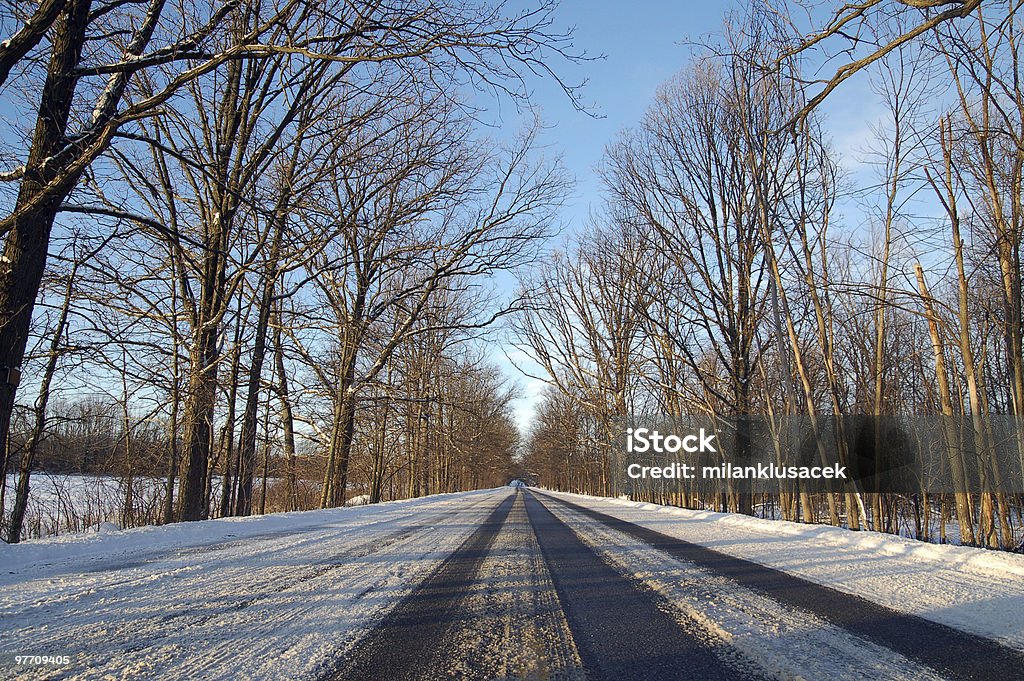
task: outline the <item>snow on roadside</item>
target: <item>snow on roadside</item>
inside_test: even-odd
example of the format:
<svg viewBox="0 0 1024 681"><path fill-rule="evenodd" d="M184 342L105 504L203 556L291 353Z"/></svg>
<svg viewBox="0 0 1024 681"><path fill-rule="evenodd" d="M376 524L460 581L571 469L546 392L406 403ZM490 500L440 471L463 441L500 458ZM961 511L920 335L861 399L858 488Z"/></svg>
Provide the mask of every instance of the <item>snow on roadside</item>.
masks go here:
<svg viewBox="0 0 1024 681"><path fill-rule="evenodd" d="M996 640L1024 651L1024 555L1003 553L967 547L927 544L899 537L871 532L856 533L840 528L759 519L740 515L688 510L633 501L561 493L545 492L615 517L696 544L785 571L812 581L901 611Z"/></svg>
<svg viewBox="0 0 1024 681"><path fill-rule="evenodd" d="M210 521L65 540L47 540L6 548L6 556L22 554L16 575L3 575L9 588L0 590L0 665L9 664L12 655L69 655L70 665L44 668L0 667L0 676L16 678L249 679L312 678L330 667L334 658L381 618L459 545L511 490L497 490L429 497L415 501L229 521Z"/></svg>

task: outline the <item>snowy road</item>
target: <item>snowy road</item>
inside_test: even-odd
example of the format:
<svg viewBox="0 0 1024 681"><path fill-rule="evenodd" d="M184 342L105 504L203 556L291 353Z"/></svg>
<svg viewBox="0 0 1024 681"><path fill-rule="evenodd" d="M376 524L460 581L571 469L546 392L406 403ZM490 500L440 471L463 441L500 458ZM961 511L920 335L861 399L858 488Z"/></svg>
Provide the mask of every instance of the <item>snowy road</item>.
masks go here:
<svg viewBox="0 0 1024 681"><path fill-rule="evenodd" d="M930 547L892 538L616 501L505 488L366 507L176 525L0 548L0 678L163 679L708 679L1015 679L1024 672L1024 557L952 547ZM53 664L19 664L14 656L68 657Z"/></svg>

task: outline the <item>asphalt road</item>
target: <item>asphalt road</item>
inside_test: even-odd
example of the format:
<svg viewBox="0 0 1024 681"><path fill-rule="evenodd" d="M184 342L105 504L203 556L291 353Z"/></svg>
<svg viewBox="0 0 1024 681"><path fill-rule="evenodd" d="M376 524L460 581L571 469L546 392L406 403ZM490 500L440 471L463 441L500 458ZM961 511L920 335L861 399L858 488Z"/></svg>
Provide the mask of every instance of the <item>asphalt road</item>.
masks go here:
<svg viewBox="0 0 1024 681"><path fill-rule="evenodd" d="M536 679L741 681L786 676L735 647L697 614L684 612L651 586L645 575L630 574L609 560L600 546L580 535L578 522L594 524L629 537L688 566L720 578L840 632L846 646L864 646L878 658L893 657L896 667L869 664L836 670L836 678L881 678L1024 679L1024 654L991 641L885 607L782 572L680 540L536 491L521 490L501 501L460 547L368 634L340 656L321 681L388 679ZM562 519L572 517L575 530Z"/></svg>

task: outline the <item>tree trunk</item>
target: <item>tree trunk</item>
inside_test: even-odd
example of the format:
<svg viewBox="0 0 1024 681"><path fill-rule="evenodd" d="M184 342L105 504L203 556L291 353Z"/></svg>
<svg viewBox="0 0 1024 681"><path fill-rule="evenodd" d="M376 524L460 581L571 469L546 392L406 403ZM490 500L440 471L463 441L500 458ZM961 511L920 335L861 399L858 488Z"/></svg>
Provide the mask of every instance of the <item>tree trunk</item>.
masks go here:
<svg viewBox="0 0 1024 681"><path fill-rule="evenodd" d="M281 417L284 434L284 446L287 464L287 480L288 510L294 511L299 509L296 466L296 456L294 430L294 419L290 400L288 379L284 362L284 353L282 341L282 322L279 310L274 327L274 351L278 385L277 392L281 405Z"/></svg>
<svg viewBox="0 0 1024 681"><path fill-rule="evenodd" d="M31 203L45 191L47 184L57 179L60 170L55 163L52 168L43 167L42 163L58 152L64 144L78 77L75 72L80 60L92 0L70 0L58 18L51 38L52 48L33 138L14 210L11 215L0 223L0 229L7 230L0 270L0 451L7 451L11 419L34 307L45 268L51 230L62 201L78 180L78 174L61 178L63 191L49 193L49 197L25 214L20 209Z"/></svg>
<svg viewBox="0 0 1024 681"><path fill-rule="evenodd" d="M970 497L966 485L966 477L963 465L962 452L958 445L959 441L953 422L954 413L945 362L943 345L940 333L938 317L935 313L920 264L915 265L915 272L926 313L934 352L937 379L946 443L947 454L955 488L954 496L962 543L972 545L976 542L973 527L973 511Z"/></svg>
<svg viewBox="0 0 1024 681"><path fill-rule="evenodd" d="M208 466L217 388L218 355L217 340L219 324L209 324L198 330L196 345L193 349L189 384L185 410L186 428L184 440L185 444L185 460L179 504L179 520L186 521L201 520L203 512L207 470Z"/></svg>
<svg viewBox="0 0 1024 681"><path fill-rule="evenodd" d="M247 379L248 383L245 407L243 415L240 444L238 480L238 491L235 509L235 514L241 516L251 515L252 509L253 488L256 463L256 430L257 412L259 407L262 370L266 355L268 330L274 285L273 277L269 273L265 276L259 305L253 352Z"/></svg>
<svg viewBox="0 0 1024 681"><path fill-rule="evenodd" d="M238 477L238 495L235 510L236 515L246 516L252 513L253 479L256 463L256 423L259 404L262 371L266 353L268 330L273 302L273 296L278 276L278 261L284 228L284 223L282 202L288 200L283 196L275 213L274 235L262 277L261 293L259 297L252 359L249 368L246 400L242 423Z"/></svg>
<svg viewBox="0 0 1024 681"><path fill-rule="evenodd" d="M231 364L231 369L227 400L227 413L221 433L218 458L224 458L220 510L221 517L226 517L232 515L232 500L234 496L235 482L238 467L236 463L234 435L235 431L236 415L241 353L240 341L241 333L241 314L239 314L239 322L236 327L234 339L235 343ZM210 466L211 475L214 467Z"/></svg>

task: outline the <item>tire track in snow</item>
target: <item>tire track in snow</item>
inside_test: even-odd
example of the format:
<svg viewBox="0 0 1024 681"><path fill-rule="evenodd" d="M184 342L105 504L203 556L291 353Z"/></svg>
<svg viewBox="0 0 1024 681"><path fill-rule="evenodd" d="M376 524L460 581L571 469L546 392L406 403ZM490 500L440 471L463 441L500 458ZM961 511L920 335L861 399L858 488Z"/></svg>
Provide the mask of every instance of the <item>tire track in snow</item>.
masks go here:
<svg viewBox="0 0 1024 681"><path fill-rule="evenodd" d="M622 679L669 681L734 681L764 678L762 674L721 640L707 635L697 626L682 626L669 612L670 608L661 596L617 572L591 548L581 541L573 531L530 493L526 492L526 508L564 608L589 681L618 681Z"/></svg>
<svg viewBox="0 0 1024 681"><path fill-rule="evenodd" d="M510 512L458 608L457 615L425 672L434 678L473 681L480 679L520 679L558 681L585 681L584 670L567 621L525 508L523 493L517 495Z"/></svg>
<svg viewBox="0 0 1024 681"><path fill-rule="evenodd" d="M142 561L129 561L119 570L108 564L99 569L89 569L77 574L48 579L43 583L50 587L43 597L33 602L27 602L20 599L0 601L0 618L36 617L45 618L67 617L75 612L68 607L90 608L90 604L127 588L142 587L161 579L187 579L193 572L214 570L222 565L227 569L249 558L258 559L272 552L299 551L320 546L334 534L344 538L350 528L347 524L320 527L318 536L313 529L305 528L294 534L282 531L252 536L252 541L240 540L162 552L156 557ZM439 523L459 512L459 510L445 510L406 528L369 541L370 546L379 541L382 548L414 531ZM283 584L277 591L287 587L289 578L297 582L317 576L317 569L336 562L337 557L331 556L308 564L314 572L310 577L294 577L294 571L258 583L262 588L269 584ZM360 535L391 526L415 516L406 514L356 526ZM363 550L361 545L345 549L357 553ZM29 582L25 586L32 588L41 583ZM484 502L476 501L468 508L472 508ZM269 536L279 541L265 542ZM127 576L121 573L130 571L133 575Z"/></svg>
<svg viewBox="0 0 1024 681"><path fill-rule="evenodd" d="M320 681L347 681L383 679L398 681L428 678L433 668L431 661L436 657L442 641L449 629L464 595L471 585L506 519L517 494L512 494L503 499L487 518L429 577L395 607L379 626L372 630L348 653L341 655L333 667L320 676Z"/></svg>
<svg viewBox="0 0 1024 681"><path fill-rule="evenodd" d="M800 609L867 640L928 666L948 678L966 681L1019 678L1024 665L1024 654L988 639L882 606L863 598L842 592L789 574L776 569L685 541L611 516L561 498L544 495L546 499L574 510L586 517L639 540L650 547L725 578L747 589L764 595L786 606Z"/></svg>
<svg viewBox="0 0 1024 681"><path fill-rule="evenodd" d="M874 681L881 679L908 681L937 681L943 678L939 673L884 647L859 637L810 613L789 608L766 596L740 586L727 578L668 555L631 536L594 521L578 511L555 504L549 504L554 513L621 573L639 580L661 594L672 605L678 620L700 626L712 637L724 641L774 677L782 679L827 679L847 681Z"/></svg>

